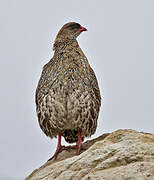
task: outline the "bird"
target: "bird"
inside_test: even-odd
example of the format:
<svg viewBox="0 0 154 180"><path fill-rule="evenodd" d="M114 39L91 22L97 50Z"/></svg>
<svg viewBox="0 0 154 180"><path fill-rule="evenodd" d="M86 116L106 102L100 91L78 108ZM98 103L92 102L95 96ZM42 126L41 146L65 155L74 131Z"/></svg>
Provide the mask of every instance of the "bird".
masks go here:
<svg viewBox="0 0 154 180"><path fill-rule="evenodd" d="M96 76L87 59L85 55L81 49L77 41L77 37L83 32L88 30L86 28L75 22L69 22L64 25L59 31L53 44L53 48L54 54L50 61L43 66L43 70L36 89L35 99L36 103L36 110L40 127L45 134L52 139L58 137L58 141L57 148L55 153L50 160L54 158L56 159L59 153L70 148L76 148L79 155L83 147L82 144L85 138L90 137L95 133L97 126L97 122L99 114L101 103L101 95ZM63 136L67 143L76 143L76 146L70 146L66 147L61 145L61 139Z"/></svg>

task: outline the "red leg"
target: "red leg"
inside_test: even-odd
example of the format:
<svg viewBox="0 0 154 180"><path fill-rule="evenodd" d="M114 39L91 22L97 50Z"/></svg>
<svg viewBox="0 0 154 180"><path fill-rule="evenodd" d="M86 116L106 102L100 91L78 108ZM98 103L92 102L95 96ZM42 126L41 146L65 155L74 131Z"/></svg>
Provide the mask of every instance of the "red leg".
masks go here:
<svg viewBox="0 0 154 180"><path fill-rule="evenodd" d="M77 149L77 154L79 155L81 150L85 150L87 149L83 147L82 143L82 139L81 130L78 130L78 141L76 145L71 146L67 146L66 148L73 149Z"/></svg>
<svg viewBox="0 0 154 180"><path fill-rule="evenodd" d="M70 150L65 147L66 146L61 146L61 138L62 134L60 131L58 134L58 141L57 148L55 153L48 161L52 160L54 157L56 159L59 153L63 151L64 150L65 150L69 151Z"/></svg>
<svg viewBox="0 0 154 180"><path fill-rule="evenodd" d="M61 138L62 134L60 131L58 134L58 143L57 148L55 154L47 161L54 159L55 158L56 159L59 153L63 151L64 150L70 151L70 149L76 149L77 147L77 154L80 154L81 149L82 150L86 150L82 145L82 139L81 130L78 130L78 140L77 145L71 146L66 146L68 147L62 146L61 145Z"/></svg>
<svg viewBox="0 0 154 180"><path fill-rule="evenodd" d="M62 133L60 131L58 134L58 142L57 149L60 149L61 147L61 137Z"/></svg>
<svg viewBox="0 0 154 180"><path fill-rule="evenodd" d="M80 154L81 147L82 145L82 141L81 130L78 130L78 137L77 150L77 154Z"/></svg>

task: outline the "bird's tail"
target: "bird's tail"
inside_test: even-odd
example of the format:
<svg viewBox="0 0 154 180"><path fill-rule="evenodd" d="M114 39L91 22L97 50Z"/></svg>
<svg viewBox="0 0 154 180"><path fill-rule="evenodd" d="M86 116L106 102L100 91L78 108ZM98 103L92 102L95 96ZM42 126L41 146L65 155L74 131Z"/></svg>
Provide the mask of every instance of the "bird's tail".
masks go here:
<svg viewBox="0 0 154 180"><path fill-rule="evenodd" d="M62 135L65 139L66 142L70 143L74 143L78 141L78 130L64 130L62 134ZM84 137L82 137L82 142L84 139Z"/></svg>

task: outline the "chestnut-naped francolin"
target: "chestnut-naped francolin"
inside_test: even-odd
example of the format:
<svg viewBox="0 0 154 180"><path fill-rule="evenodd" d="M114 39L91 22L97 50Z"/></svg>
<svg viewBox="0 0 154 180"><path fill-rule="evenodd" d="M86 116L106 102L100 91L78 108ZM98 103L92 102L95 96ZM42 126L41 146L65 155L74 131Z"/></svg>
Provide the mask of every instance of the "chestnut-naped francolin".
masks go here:
<svg viewBox="0 0 154 180"><path fill-rule="evenodd" d="M57 149L54 155L51 159L55 157L55 159L60 151L64 150L68 150L68 148L77 148L77 153L79 154L82 147L82 142L84 139L84 137L89 137L96 132L97 122L101 104L101 97L100 92L95 74L93 70L90 66L86 57L82 51L76 39L83 31L87 31L87 29L83 27L79 24L74 22L71 22L64 25L60 30L53 45L54 55L53 57L43 68L42 74L39 81L36 92L36 100L37 112L39 124L44 133L51 138L58 136L58 144ZM63 136L68 143L72 143L76 142L76 146L70 146L66 147L61 145L61 136Z"/></svg>

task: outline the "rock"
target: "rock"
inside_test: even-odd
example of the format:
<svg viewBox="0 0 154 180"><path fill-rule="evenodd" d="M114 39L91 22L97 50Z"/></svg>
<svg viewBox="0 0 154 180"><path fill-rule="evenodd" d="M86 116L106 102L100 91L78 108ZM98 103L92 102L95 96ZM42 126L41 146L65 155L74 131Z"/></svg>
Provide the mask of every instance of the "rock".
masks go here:
<svg viewBox="0 0 154 180"><path fill-rule="evenodd" d="M40 168L35 170L32 174L28 176L25 180L50 180L54 179L59 180L91 180L128 180L154 180L154 134L139 132L132 130L118 130L110 134L104 134L97 138L90 141L85 142L83 146L87 149L78 156L75 155L76 151L74 149L70 152L64 151L58 156L57 160L53 160L46 163Z"/></svg>

